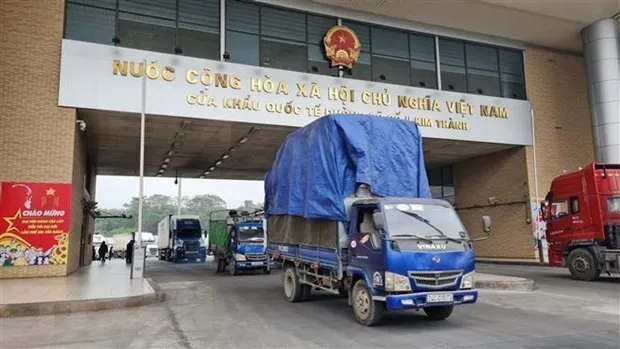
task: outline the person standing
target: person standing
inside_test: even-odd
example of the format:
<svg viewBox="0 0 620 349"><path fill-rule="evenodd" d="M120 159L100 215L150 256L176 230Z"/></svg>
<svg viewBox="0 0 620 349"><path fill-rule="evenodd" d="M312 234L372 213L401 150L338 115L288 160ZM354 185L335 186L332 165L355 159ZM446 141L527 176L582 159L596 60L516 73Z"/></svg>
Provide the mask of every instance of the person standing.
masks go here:
<svg viewBox="0 0 620 349"><path fill-rule="evenodd" d="M126 263L131 263L133 254L133 250L135 242L133 239L131 240L130 240L126 247Z"/></svg>
<svg viewBox="0 0 620 349"><path fill-rule="evenodd" d="M102 264L105 263L106 257L106 255L108 251L108 247L105 241L103 241L100 246L99 249L99 256L102 263Z"/></svg>

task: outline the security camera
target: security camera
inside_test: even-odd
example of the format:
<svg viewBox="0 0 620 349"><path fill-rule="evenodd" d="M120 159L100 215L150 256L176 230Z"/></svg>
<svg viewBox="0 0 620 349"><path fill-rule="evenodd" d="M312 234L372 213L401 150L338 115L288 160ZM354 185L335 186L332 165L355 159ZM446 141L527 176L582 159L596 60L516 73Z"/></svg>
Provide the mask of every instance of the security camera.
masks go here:
<svg viewBox="0 0 620 349"><path fill-rule="evenodd" d="M76 120L76 124L78 124L80 131L84 132L85 130L86 132L86 126L87 128L86 122L82 120Z"/></svg>

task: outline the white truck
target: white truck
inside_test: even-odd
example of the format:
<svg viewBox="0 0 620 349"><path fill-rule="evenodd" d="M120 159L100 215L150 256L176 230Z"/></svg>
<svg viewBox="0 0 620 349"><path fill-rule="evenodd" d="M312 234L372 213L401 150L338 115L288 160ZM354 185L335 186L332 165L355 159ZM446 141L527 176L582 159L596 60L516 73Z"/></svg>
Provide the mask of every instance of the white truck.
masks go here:
<svg viewBox="0 0 620 349"><path fill-rule="evenodd" d="M158 253L158 258L161 260L171 261L175 263L184 260L205 262L206 258L206 249L203 238L204 231L199 216L195 215L168 215L158 223L158 237L157 241Z"/></svg>

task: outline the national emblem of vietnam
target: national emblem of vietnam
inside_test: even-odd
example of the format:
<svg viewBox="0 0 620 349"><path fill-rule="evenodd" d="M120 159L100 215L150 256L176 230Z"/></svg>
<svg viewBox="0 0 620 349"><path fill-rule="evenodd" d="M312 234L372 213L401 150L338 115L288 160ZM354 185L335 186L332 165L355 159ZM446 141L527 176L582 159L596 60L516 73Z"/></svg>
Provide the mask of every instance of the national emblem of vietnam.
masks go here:
<svg viewBox="0 0 620 349"><path fill-rule="evenodd" d="M327 57L331 60L331 67L346 67L351 70L353 66L357 61L359 57L361 48L361 44L356 34L349 27L338 25L331 28L326 34L323 40Z"/></svg>

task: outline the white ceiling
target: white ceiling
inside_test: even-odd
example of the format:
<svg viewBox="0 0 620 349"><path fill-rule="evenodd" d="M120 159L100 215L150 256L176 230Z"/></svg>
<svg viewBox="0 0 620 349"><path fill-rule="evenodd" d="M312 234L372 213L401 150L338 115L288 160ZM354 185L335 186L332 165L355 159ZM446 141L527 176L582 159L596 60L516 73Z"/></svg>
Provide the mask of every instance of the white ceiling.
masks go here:
<svg viewBox="0 0 620 349"><path fill-rule="evenodd" d="M529 44L577 52L582 52L580 36L581 29L601 19L612 17L620 11L620 0L310 0L316 3L360 11L432 25L461 30L518 41Z"/></svg>
<svg viewBox="0 0 620 349"><path fill-rule="evenodd" d="M272 126L148 115L145 124L145 176L155 176L174 143L174 151L163 177L174 177L179 170L179 177L197 178L234 146L239 147L211 173L207 178L250 180L262 180L283 140L296 128ZM139 134L140 120L139 115L88 110L78 110L79 117L87 122L86 134L89 150L89 156L94 159L98 175L118 175L139 176ZM507 149L513 146L506 145L431 139L424 139L423 145L426 167L432 168ZM245 144L237 144L251 129L255 130Z"/></svg>

